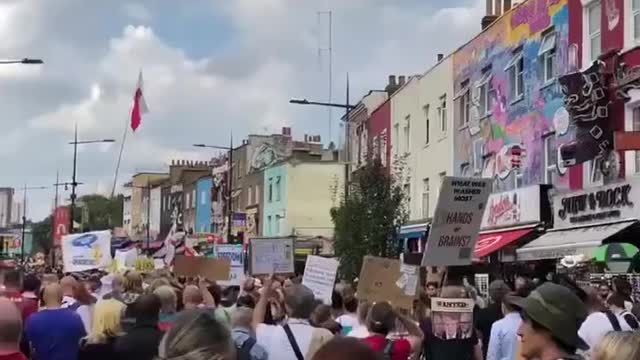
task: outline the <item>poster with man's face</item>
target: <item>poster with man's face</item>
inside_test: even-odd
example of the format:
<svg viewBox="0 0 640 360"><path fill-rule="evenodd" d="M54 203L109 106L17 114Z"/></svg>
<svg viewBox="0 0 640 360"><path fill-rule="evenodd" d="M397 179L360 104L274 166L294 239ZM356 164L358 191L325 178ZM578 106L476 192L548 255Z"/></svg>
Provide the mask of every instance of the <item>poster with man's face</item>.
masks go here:
<svg viewBox="0 0 640 360"><path fill-rule="evenodd" d="M472 337L473 329L473 309L475 304L473 300L469 299L447 298L431 298L432 322L432 330L434 335L439 338L445 340L467 339Z"/></svg>

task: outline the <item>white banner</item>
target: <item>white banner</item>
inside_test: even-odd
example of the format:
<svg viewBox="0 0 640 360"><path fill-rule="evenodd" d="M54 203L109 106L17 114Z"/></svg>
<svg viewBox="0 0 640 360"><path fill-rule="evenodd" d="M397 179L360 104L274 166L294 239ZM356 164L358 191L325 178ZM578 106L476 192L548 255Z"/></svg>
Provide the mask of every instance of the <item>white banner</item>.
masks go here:
<svg viewBox="0 0 640 360"><path fill-rule="evenodd" d="M302 284L312 290L316 298L323 301L326 304L331 305L332 294L339 264L337 260L323 257L311 255L307 257L302 283Z"/></svg>
<svg viewBox="0 0 640 360"><path fill-rule="evenodd" d="M243 248L242 244L216 244L214 247L214 253L216 258L224 258L229 259L231 266L228 281L218 281L217 283L222 286L241 286L244 281L245 277L244 265Z"/></svg>
<svg viewBox="0 0 640 360"><path fill-rule="evenodd" d="M79 234L73 234L64 236L61 241L64 270L66 272L76 272L109 267L112 261L111 252L111 234L109 230L103 231L90 232Z"/></svg>
<svg viewBox="0 0 640 360"><path fill-rule="evenodd" d="M488 198L491 192L492 180L484 178L471 178L445 177L442 183L432 226L429 232L428 239L422 261L422 266L459 266L471 264L474 249Z"/></svg>

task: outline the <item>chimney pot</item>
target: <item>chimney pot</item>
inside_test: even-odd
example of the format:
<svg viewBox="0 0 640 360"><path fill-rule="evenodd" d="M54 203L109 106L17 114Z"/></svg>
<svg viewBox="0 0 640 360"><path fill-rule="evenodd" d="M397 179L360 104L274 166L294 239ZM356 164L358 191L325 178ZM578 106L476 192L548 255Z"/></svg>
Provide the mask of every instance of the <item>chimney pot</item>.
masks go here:
<svg viewBox="0 0 640 360"><path fill-rule="evenodd" d="M440 62L443 60L444 56L444 54L440 53L438 54L437 55L437 61Z"/></svg>
<svg viewBox="0 0 640 360"><path fill-rule="evenodd" d="M404 75L402 75L398 77L398 84L399 86L403 86L405 84L406 78Z"/></svg>
<svg viewBox="0 0 640 360"><path fill-rule="evenodd" d="M304 141L305 143L308 142L308 135L306 134L304 134Z"/></svg>
<svg viewBox="0 0 640 360"><path fill-rule="evenodd" d="M389 75L389 78L388 85L393 86L397 85L396 84L396 76L394 75Z"/></svg>

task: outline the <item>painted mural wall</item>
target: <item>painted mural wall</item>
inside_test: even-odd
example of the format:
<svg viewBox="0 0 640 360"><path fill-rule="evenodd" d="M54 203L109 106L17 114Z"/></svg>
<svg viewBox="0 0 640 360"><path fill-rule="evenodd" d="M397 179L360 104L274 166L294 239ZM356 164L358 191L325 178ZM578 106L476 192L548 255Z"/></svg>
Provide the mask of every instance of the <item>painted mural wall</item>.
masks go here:
<svg viewBox="0 0 640 360"><path fill-rule="evenodd" d="M453 68L455 100L455 149L454 170L457 175L495 177L494 191L501 191L538 183L553 182L559 189L568 187L568 175L560 163L555 170L548 170L546 165L558 163L557 145L571 140L570 134L558 138L555 133L558 126L564 129L568 116L563 106L563 97L556 77L566 73L568 68L568 13L567 0L528 0L504 15L485 31L458 50L453 56ZM553 55L553 65L547 68L555 78L545 77L545 54ZM516 85L517 80L513 81L514 72L509 70L521 66L523 81ZM521 96L514 95L517 85L522 89ZM551 142L548 147L547 160L545 162L545 147L547 141ZM465 114L463 99L470 104ZM518 64L518 55L523 60Z"/></svg>

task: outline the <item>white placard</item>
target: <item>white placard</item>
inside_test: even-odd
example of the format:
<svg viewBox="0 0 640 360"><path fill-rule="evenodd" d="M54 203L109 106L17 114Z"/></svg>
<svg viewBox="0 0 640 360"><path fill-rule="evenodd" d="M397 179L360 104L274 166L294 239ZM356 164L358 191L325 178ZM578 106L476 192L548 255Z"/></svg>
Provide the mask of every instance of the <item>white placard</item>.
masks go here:
<svg viewBox="0 0 640 360"><path fill-rule="evenodd" d="M165 268L166 265L163 259L154 259L154 267L156 270Z"/></svg>
<svg viewBox="0 0 640 360"><path fill-rule="evenodd" d="M242 244L216 244L214 247L214 253L217 258L224 258L229 259L231 266L228 281L218 281L217 284L224 286L241 286L245 278L243 248Z"/></svg>
<svg viewBox="0 0 640 360"><path fill-rule="evenodd" d="M294 265L294 242L293 238L253 238L250 242L250 267L251 273L255 275L266 274L290 274L295 272Z"/></svg>
<svg viewBox="0 0 640 360"><path fill-rule="evenodd" d="M432 225L429 233L424 255L422 261L422 266L458 266L471 264L473 252L478 235L483 215L492 186L492 180L485 178L473 178L445 177L442 184Z"/></svg>
<svg viewBox="0 0 640 360"><path fill-rule="evenodd" d="M326 304L331 305L332 294L339 264L338 260L311 255L307 257L302 283L302 284L312 290L316 298L321 300Z"/></svg>
<svg viewBox="0 0 640 360"><path fill-rule="evenodd" d="M132 248L128 250L119 250L121 249L116 250L114 258L115 258L118 270L124 270L135 267L135 263L138 255L136 248Z"/></svg>
<svg viewBox="0 0 640 360"><path fill-rule="evenodd" d="M111 253L111 235L110 231L97 231L78 234L73 234L64 236L61 241L63 262L65 272L79 272L93 269L108 268L111 264L112 260Z"/></svg>

